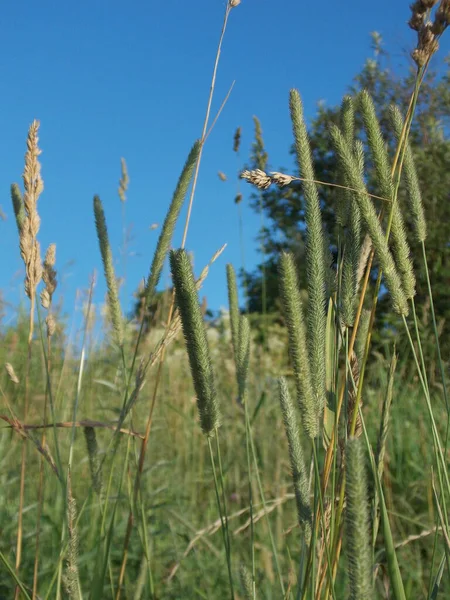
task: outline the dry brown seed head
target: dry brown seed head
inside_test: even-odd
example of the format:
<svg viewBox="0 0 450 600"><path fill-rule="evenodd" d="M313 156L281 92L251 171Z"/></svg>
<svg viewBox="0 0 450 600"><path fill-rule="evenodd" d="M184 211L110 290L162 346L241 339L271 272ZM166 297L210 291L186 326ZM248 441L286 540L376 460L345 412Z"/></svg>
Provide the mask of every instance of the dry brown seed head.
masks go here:
<svg viewBox="0 0 450 600"><path fill-rule="evenodd" d="M218 173L218 177L219 177L221 181L226 181L227 179L227 177L223 172L219 171Z"/></svg>
<svg viewBox="0 0 450 600"><path fill-rule="evenodd" d="M435 16L435 20L432 26L432 32L436 35L441 35L444 31L450 24L450 0L441 0L439 7L436 12Z"/></svg>
<svg viewBox="0 0 450 600"><path fill-rule="evenodd" d="M54 335L56 328L56 323L54 317L52 313L51 313L46 317L47 335L48 337L52 337Z"/></svg>
<svg viewBox="0 0 450 600"><path fill-rule="evenodd" d="M240 193L236 195L235 200L235 204L239 204L242 200L242 193L241 195Z"/></svg>
<svg viewBox="0 0 450 600"><path fill-rule="evenodd" d="M13 366L9 363L5 363L5 368L8 375L11 381L16 384L19 384L19 380L16 374L15 373Z"/></svg>
<svg viewBox="0 0 450 600"><path fill-rule="evenodd" d="M45 287L40 296L43 308L48 309L52 301L53 294L57 286L56 273L55 269L53 267L56 261L56 244L52 243L48 248L45 257L42 274L42 278L45 284Z"/></svg>
<svg viewBox="0 0 450 600"><path fill-rule="evenodd" d="M411 56L419 68L425 65L426 63L438 49L439 45L435 35L433 32L433 23L429 22L422 26L418 32L418 41L417 48L412 52Z"/></svg>
<svg viewBox="0 0 450 600"><path fill-rule="evenodd" d="M431 23L427 22L420 30L418 33L418 47L426 48L432 44L435 38L435 37L431 30Z"/></svg>
<svg viewBox="0 0 450 600"><path fill-rule="evenodd" d="M241 1L242 0L230 0L229 3L230 7L233 8L239 5Z"/></svg>
<svg viewBox="0 0 450 600"><path fill-rule="evenodd" d="M425 52L417 48L412 52L411 56L416 64L420 68L424 66L428 58L428 53Z"/></svg>
<svg viewBox="0 0 450 600"><path fill-rule="evenodd" d="M271 185L272 181L271 177L268 176L265 172L260 169L255 169L251 171L245 170L241 173L240 177L245 180L261 189L265 190Z"/></svg>
<svg viewBox="0 0 450 600"><path fill-rule="evenodd" d="M25 284L25 289L26 293L30 299L34 296L36 288L40 281L42 276L42 269L40 251L40 246L36 239L40 226L40 219L37 210L37 204L39 196L43 190L43 183L40 172L41 168L38 158L41 152L38 146L38 136L39 122L35 120L30 126L27 138L27 150L25 156L25 165L23 174L24 190L23 200L25 211L25 216L20 235L20 247L21 255L24 261L26 273Z"/></svg>
<svg viewBox="0 0 450 600"><path fill-rule="evenodd" d="M416 30L414 31L419 31L421 27L423 27L425 19L425 13L413 13L408 23L411 29Z"/></svg>
<svg viewBox="0 0 450 600"><path fill-rule="evenodd" d="M49 246L46 253L44 263L45 266L53 267L55 265L56 257L56 245L57 244L53 243L49 245Z"/></svg>
<svg viewBox="0 0 450 600"><path fill-rule="evenodd" d="M294 178L292 176L277 172L273 172L269 175L271 175L272 182L279 186L280 188L288 185L292 182Z"/></svg>
<svg viewBox="0 0 450 600"><path fill-rule="evenodd" d="M49 292L45 287L41 292L40 296L41 302L41 304L44 309L48 309L50 305L51 301Z"/></svg>

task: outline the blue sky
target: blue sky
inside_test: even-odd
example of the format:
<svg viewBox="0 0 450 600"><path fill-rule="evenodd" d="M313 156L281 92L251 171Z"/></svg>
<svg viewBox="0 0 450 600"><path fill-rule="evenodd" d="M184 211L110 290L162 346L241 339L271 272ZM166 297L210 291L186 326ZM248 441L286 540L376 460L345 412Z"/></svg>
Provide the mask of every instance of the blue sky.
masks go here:
<svg viewBox="0 0 450 600"><path fill-rule="evenodd" d="M92 270L99 272L95 301L102 302L105 290L92 212L92 195L99 194L104 204L118 276L125 272L120 250L122 238L122 213L117 191L121 156L127 160L130 179L125 217L132 234L126 264L126 286L123 291L124 307L129 309L132 290L146 277L159 230L149 230L150 224L162 222L180 171L194 139L200 137L216 48L224 13L224 0L158 1L81 0L77 2L8 0L2 3L0 25L0 78L3 90L0 117L0 204L8 219L0 224L0 286L7 301L15 305L23 295L23 270L9 195L10 184L21 179L28 126L35 117L41 121L40 136L42 171L45 187L38 209L42 220L39 238L44 249L51 242L57 243L58 297L63 294L65 311L72 312L77 289L87 287ZM241 266L237 212L234 202L238 164L231 145L236 126L243 127L241 161L245 162L252 139L252 114L260 118L272 168L292 165L288 153L291 137L288 104L289 88L299 88L308 118L313 116L319 99L336 105L371 52L370 31L380 31L395 68L402 68L416 39L405 23L409 17L409 2L400 0L299 2L294 0L244 0L231 14L220 63L213 112L217 111L233 80L236 86L205 148L186 248L194 253L197 274L221 245L227 243L227 249L211 270L203 291L212 310L226 304L225 263ZM244 196L246 267L253 267L258 259L256 237L259 221ZM174 238L174 246L180 245L185 210ZM222 184L217 175L219 169L228 175L228 181ZM167 267L161 284L169 282Z"/></svg>

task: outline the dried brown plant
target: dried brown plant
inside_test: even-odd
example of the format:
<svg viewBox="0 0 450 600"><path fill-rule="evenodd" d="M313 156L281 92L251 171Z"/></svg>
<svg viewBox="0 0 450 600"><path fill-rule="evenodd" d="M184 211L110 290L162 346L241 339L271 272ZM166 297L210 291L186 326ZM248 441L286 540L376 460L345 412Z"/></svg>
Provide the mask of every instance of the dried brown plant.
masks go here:
<svg viewBox="0 0 450 600"><path fill-rule="evenodd" d="M34 120L29 129L27 140L27 150L25 156L25 165L23 175L24 188L23 201L24 214L19 231L21 255L25 266L25 291L30 300L29 328L27 361L25 381L24 420L27 419L29 399L31 355L34 326L34 317L36 298L36 289L42 278L43 269L41 259L40 247L37 237L40 226L40 219L37 209L37 204L44 187L41 175L41 166L39 160L40 150L38 143L39 121ZM22 554L23 524L23 516L26 470L26 452L27 446L23 442L22 451L18 519L16 553L16 571L20 569ZM19 588L17 585L14 598L19 598Z"/></svg>
<svg viewBox="0 0 450 600"><path fill-rule="evenodd" d="M52 301L52 297L57 285L56 276L56 272L54 268L56 257L56 245L51 243L47 250L44 261L43 268L42 278L44 282L45 286L40 295L42 308L49 309Z"/></svg>
<svg viewBox="0 0 450 600"><path fill-rule="evenodd" d="M9 362L5 363L5 369L11 382L15 384L19 384L19 380L15 372L14 368Z"/></svg>
<svg viewBox="0 0 450 600"><path fill-rule="evenodd" d="M436 5L439 0L418 0L411 5L411 17L408 25L417 32L417 45L411 55L416 64L419 69L426 65L432 56L439 48L438 38L447 28L450 21L450 0L441 0L438 8L435 13L434 21L429 20L431 9Z"/></svg>
<svg viewBox="0 0 450 600"><path fill-rule="evenodd" d="M25 166L23 175L24 189L23 199L25 211L25 217L20 234L20 247L21 255L24 261L26 271L25 284L25 290L27 295L33 303L37 286L42 278L42 269L39 243L36 238L40 227L40 218L37 211L37 204L39 197L43 190L43 181L41 177L41 166L38 159L41 152L38 146L38 137L39 121L34 120L29 129L27 143L27 151L25 155Z"/></svg>

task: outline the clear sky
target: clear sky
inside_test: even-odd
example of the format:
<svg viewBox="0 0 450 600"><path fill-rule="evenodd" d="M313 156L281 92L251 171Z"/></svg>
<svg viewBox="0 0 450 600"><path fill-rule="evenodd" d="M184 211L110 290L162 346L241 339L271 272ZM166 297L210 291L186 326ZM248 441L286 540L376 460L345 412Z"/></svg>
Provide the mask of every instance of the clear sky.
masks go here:
<svg viewBox="0 0 450 600"><path fill-rule="evenodd" d="M56 241L59 282L57 297L63 294L65 310L70 313L74 305L77 289L87 287L93 269L99 273L95 302L102 302L105 291L92 210L93 194L99 194L104 204L118 275L123 275L121 206L117 192L121 157L126 158L130 179L125 217L132 235L126 260L126 286L122 296L128 310L132 292L147 274L159 230L150 230L150 224L162 222L180 171L193 141L200 136L225 4L224 0L167 0L156 3L142 0L79 0L75 3L56 0L5 0L0 7L0 79L2 89L0 119L0 204L8 219L0 224L0 285L6 300L14 305L23 294L23 269L9 194L10 183L21 182L27 130L34 118L41 120L40 137L42 172L45 188L38 205L42 221L39 237L43 248ZM226 251L213 267L203 291L212 310L226 304L225 263L241 266L237 212L234 202L238 164L231 147L236 126L243 129L241 161L246 161L252 137L252 114L260 118L272 168L292 165L287 151L292 140L288 109L288 90L296 86L303 97L307 118L313 117L319 99L336 105L371 52L370 31L380 31L395 68L406 64L405 57L414 44L415 35L407 26L410 2L401 0L360 1L243 0L231 14L220 63L213 112L217 111L233 80L236 86L205 148L187 245L194 254L197 274L221 245L227 243ZM256 237L259 221L244 196L246 267L253 267L258 259ZM179 246L185 210L173 242ZM217 176L219 169L229 176L224 184ZM161 284L168 283L167 267Z"/></svg>

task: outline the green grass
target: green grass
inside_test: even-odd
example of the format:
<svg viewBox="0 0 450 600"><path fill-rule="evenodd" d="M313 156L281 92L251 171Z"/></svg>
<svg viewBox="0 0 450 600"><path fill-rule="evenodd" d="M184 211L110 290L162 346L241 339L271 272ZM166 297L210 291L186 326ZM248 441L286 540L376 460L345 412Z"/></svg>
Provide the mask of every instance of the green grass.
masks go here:
<svg viewBox="0 0 450 600"><path fill-rule="evenodd" d="M171 347L163 370L154 423L142 483L156 596L166 598L227 597L228 581L220 531L201 537L183 560L170 584L164 580L199 531L218 520L208 453L198 422L197 409L183 345L180 339ZM400 365L395 388L387 447L387 465L385 471L385 494L395 542L399 543L434 526L435 511L430 484L430 466L434 459L428 432L427 415L416 378L411 376L409 365ZM262 392L266 392L266 400L253 423L253 434L267 505L276 499L280 504L269 514L284 576L295 575L295 562L301 547L288 453L279 405L276 376L287 368L286 359L281 353L266 362L266 381L260 381L251 375L248 393L250 416L255 409ZM237 402L231 341L227 336L212 343L212 354L223 415L220 431L236 581L240 562L251 567L250 528L233 535L247 520L249 506L244 414ZM89 349L78 418L109 422L117 418L121 400L119 390L112 390L121 359L106 347ZM3 429L0 438L0 521L2 529L0 549L13 565L18 501L18 470L21 442L17 434ZM42 518L39 593L44 597L52 578L60 551L61 526L64 521L64 508L59 485L47 464L45 470L45 499ZM429 535L398 550L407 597L424 597L427 588L434 537ZM24 531L24 557L20 573L21 580L28 585L32 582L39 456L28 442L28 473L25 497ZM78 526L80 543L78 563L83 591L86 597L100 540L96 528L100 512L98 499L94 496L89 500ZM256 586L261 597L279 598L274 562L265 522L262 517L255 525ZM372 357L371 384L364 397L364 415L375 446L384 390L387 383L387 366L384 358ZM74 449L73 492L80 509L92 483L83 431L77 429ZM55 374L55 388L60 384L57 405L58 420L69 420L77 376L77 361L69 360L65 363L55 358L54 371L67 373L62 381ZM111 569L117 579L129 507L128 481L119 500L111 554ZM124 596L132 599L143 556L142 532L138 525L132 533ZM30 402L30 422L39 422L43 407L44 384L40 375L40 361L37 355L33 363L32 378L36 382ZM151 395L153 369L132 417L134 427L141 433ZM17 369L26 354L26 338L15 343L9 334L10 341L2 344L2 362L6 356ZM446 411L439 399L441 390L437 386L433 393L436 405L436 416L443 436ZM59 429L58 434L63 464L68 458L70 429ZM15 585L2 566L2 597L11 597ZM111 431L96 429L100 453L105 452L111 437ZM117 485L127 441L122 437L113 485ZM288 342L284 332L273 328L269 337L281 345ZM133 440L130 464L133 474L140 443ZM8 382L4 389L16 405L19 395ZM345 567L341 569L336 590L343 590L346 583ZM261 511L259 491L254 484L254 513ZM442 598L450 592L449 578L443 578ZM375 555L384 563L383 547L379 542ZM148 585L145 580L143 598L148 597ZM105 584L105 597L110 597L109 586ZM235 517L242 509L248 512Z"/></svg>
<svg viewBox="0 0 450 600"><path fill-rule="evenodd" d="M419 67L406 120L393 112L398 148L389 154L367 93L343 103L341 125L330 128L330 149L336 153L341 178L337 263L331 275L325 243L335 232L324 232L314 165L299 92L291 90L290 105L297 160L305 199L307 295L298 286L295 259L284 253L279 270L283 328L272 318L239 315L234 268L227 266L231 318L213 325L203 319L198 290L209 268L221 268L217 253L202 274L193 272L185 247L222 44L231 10L240 3L229 2L226 7L202 136L191 150L175 190L153 259L139 316L125 321L120 303L104 212L99 197L94 198L94 211L108 294L104 319L94 322L91 292L80 333L70 340L59 313L54 314L51 299L56 273L47 264L45 302L35 311L39 295L38 218L30 183L22 196L14 185L12 195L31 306L18 306L15 325L0 329L0 363L13 365L17 380L5 371L1 377L0 484L0 598L232 598L302 599L447 597L450 593L448 434L449 430L448 363L442 355L428 272L425 268L432 324L418 322L409 242L402 222L413 222L426 266L425 231L408 137L421 82L430 57ZM169 254L175 292L166 290L165 328L150 327L144 307L155 302L155 290L192 180L182 246ZM361 141L353 139L355 113L363 120L378 196L366 190L365 152ZM376 311L382 282L391 302L393 329L377 331ZM33 123L25 172L38 174L37 123ZM404 162L411 214L400 214L397 199ZM361 246L367 231L374 247L367 264L360 268ZM247 172L252 183L277 184L276 178ZM385 460L377 460L381 437ZM54 332L48 314L60 325Z"/></svg>

